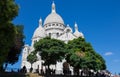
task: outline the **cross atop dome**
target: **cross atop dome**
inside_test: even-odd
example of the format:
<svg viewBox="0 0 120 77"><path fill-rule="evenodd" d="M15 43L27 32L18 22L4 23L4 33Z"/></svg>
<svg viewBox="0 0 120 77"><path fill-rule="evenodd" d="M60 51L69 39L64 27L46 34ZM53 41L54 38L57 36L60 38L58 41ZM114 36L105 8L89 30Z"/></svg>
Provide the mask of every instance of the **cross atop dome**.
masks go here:
<svg viewBox="0 0 120 77"><path fill-rule="evenodd" d="M56 11L55 4L53 0L52 7L52 13L55 13Z"/></svg>

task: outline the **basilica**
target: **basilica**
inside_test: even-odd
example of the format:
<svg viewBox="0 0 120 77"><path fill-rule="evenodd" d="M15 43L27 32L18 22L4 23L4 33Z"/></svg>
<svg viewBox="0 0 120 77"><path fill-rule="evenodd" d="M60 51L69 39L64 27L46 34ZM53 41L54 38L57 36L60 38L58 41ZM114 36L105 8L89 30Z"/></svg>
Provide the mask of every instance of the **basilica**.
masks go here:
<svg viewBox="0 0 120 77"><path fill-rule="evenodd" d="M34 30L33 36L31 40L33 40L30 42L32 42L30 46L26 44L24 47L22 54L22 58L21 69L24 66L26 66L28 73L30 68L31 68L31 64L27 61L27 57L33 50L34 52L34 43L47 36L51 37L52 38L64 41L66 43L70 40L72 40L79 37L85 38L84 37L83 33L78 31L78 26L76 22L75 21L74 27L75 31L74 29L74 33L71 27L67 24L68 25L64 24L64 20L62 18L56 11L56 7L54 1L51 6L51 13L45 18L44 23L40 17L39 22L39 24L35 31ZM37 54L36 53L38 60L39 61L37 61L32 64L33 71L35 71L38 67L40 71L41 68L45 69L44 65L43 67L42 64L45 61L41 60L41 56ZM57 62L57 64L55 65L51 65L50 68L55 69L57 74L62 74L63 63L66 61L64 60L61 62Z"/></svg>

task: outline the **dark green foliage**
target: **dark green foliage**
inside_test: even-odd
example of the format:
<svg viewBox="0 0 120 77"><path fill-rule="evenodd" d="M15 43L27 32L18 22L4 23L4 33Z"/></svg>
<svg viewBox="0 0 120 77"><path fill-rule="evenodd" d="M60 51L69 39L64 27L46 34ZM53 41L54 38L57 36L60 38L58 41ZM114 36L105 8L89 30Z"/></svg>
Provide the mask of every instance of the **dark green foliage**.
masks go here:
<svg viewBox="0 0 120 77"><path fill-rule="evenodd" d="M82 69L87 68L97 70L102 70L106 69L105 61L104 60L99 54L95 52L91 45L91 44L86 42L85 39L81 38L77 38L79 39L75 39L73 40L68 42L67 48L69 51L66 57L67 62L71 64L70 65L74 66L73 67Z"/></svg>
<svg viewBox="0 0 120 77"><path fill-rule="evenodd" d="M57 61L60 61L64 58L65 54L65 43L62 41L54 39L52 39L48 37L45 38L40 40L39 42L35 43L35 46L34 44L35 50L36 52L40 52L40 54L42 57L42 59L46 62L44 63L45 65L56 64Z"/></svg>
<svg viewBox="0 0 120 77"><path fill-rule="evenodd" d="M35 52L34 51L30 53L27 57L27 61L31 63L31 66L36 60L37 62L37 57Z"/></svg>
<svg viewBox="0 0 120 77"><path fill-rule="evenodd" d="M12 23L12 21L18 14L18 5L13 1L15 0L0 0L0 67L2 67L3 63L4 63L8 64L6 63L15 64L13 63L17 62L19 55L21 52L22 47L24 43L23 41L24 37L23 32L23 26L19 25L17 25L17 26Z"/></svg>
<svg viewBox="0 0 120 77"><path fill-rule="evenodd" d="M13 64L18 61L18 58L22 50L22 46L24 45L23 38L24 40L23 30L23 26L22 25L18 25L16 26L15 27L15 35L13 44L11 46L13 47L11 47L7 57L6 62L7 63Z"/></svg>
<svg viewBox="0 0 120 77"><path fill-rule="evenodd" d="M0 25L0 67L5 61L9 51L12 46L13 42L14 44L14 39L15 33L13 24L7 23L3 23L6 25L4 26Z"/></svg>
<svg viewBox="0 0 120 77"><path fill-rule="evenodd" d="M0 0L0 23L6 23L6 21L12 21L18 14L18 6L19 5L15 4L14 0Z"/></svg>
<svg viewBox="0 0 120 77"><path fill-rule="evenodd" d="M104 59L99 54L95 52L90 43L87 43L84 38L78 38L68 42L68 44L63 44L65 43L59 40L53 39L52 39L48 37L43 39L42 39L34 45L35 49L35 52L40 52L43 60L45 61L45 65L56 64L57 61L61 61L64 58L66 58L67 62L76 69L87 69L85 68L89 69L98 70L102 70L106 69L106 67Z"/></svg>

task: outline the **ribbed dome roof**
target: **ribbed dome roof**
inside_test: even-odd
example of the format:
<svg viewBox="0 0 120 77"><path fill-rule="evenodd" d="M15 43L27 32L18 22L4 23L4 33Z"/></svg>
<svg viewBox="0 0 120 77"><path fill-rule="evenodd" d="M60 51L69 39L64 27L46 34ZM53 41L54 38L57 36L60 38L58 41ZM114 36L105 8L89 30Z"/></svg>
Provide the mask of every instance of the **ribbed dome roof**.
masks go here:
<svg viewBox="0 0 120 77"><path fill-rule="evenodd" d="M51 12L46 18L44 22L44 25L50 23L54 23L55 22L59 23L64 24L64 22L62 18L59 14L56 13L54 1L52 4L52 8Z"/></svg>

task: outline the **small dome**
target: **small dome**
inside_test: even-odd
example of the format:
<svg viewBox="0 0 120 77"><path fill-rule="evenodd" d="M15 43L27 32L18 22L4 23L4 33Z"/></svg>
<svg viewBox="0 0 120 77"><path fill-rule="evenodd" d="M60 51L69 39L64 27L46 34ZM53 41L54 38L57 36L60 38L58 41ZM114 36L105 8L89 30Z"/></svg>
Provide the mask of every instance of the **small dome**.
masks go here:
<svg viewBox="0 0 120 77"><path fill-rule="evenodd" d="M68 23L67 26L64 30L64 32L68 32L66 33L71 32L72 33L73 32L70 26L69 25Z"/></svg>
<svg viewBox="0 0 120 77"><path fill-rule="evenodd" d="M78 31L78 26L76 22L75 25L75 30L74 34L76 37L80 37L84 38L84 37L83 33Z"/></svg>
<svg viewBox="0 0 120 77"><path fill-rule="evenodd" d="M76 37L80 37L84 38L84 36L82 32L76 31L75 30L74 34Z"/></svg>
<svg viewBox="0 0 120 77"><path fill-rule="evenodd" d="M38 37L45 37L45 31L43 27L41 26L39 26L35 31L33 35L33 38Z"/></svg>
<svg viewBox="0 0 120 77"><path fill-rule="evenodd" d="M44 25L50 23L54 23L55 22L59 23L64 24L64 22L62 18L59 14L56 13L55 4L53 1L52 6L51 13L47 16L45 20Z"/></svg>

